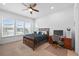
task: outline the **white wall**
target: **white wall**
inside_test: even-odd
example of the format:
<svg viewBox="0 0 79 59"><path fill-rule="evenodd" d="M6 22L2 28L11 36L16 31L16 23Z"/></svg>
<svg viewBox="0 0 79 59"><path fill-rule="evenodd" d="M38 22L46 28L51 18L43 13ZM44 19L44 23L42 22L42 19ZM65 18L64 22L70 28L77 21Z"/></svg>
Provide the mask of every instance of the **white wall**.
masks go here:
<svg viewBox="0 0 79 59"><path fill-rule="evenodd" d="M64 30L64 36L65 34L68 38L69 36L68 34L67 36L67 30L66 30L69 26L71 29L71 35L70 36L71 36L73 40L72 41L72 46L74 49L75 41L74 43L75 39L75 32L74 25L75 27L74 18L74 8L72 7L73 8L68 8L59 12L57 12L51 15L43 17L44 18L37 19L35 23L36 23L36 27L39 28L41 27L46 28L44 27L50 28L50 35L53 35L53 30ZM53 10L52 9L52 11L53 11Z"/></svg>
<svg viewBox="0 0 79 59"><path fill-rule="evenodd" d="M1 36L2 32L1 34L2 31L1 26L1 21L2 23L1 19L1 15L0 17L0 39L1 41Z"/></svg>
<svg viewBox="0 0 79 59"><path fill-rule="evenodd" d="M7 18L8 17L15 20L21 20L25 22L31 22L32 26L34 22L33 19L29 18L19 15L3 10L0 10L0 19L1 21L2 17ZM22 36L17 36L5 37L1 37L0 40L0 44L2 44L15 41L24 39L22 37L24 36L20 35ZM0 32L2 28L1 27L0 25ZM31 29L32 31L33 29L33 25Z"/></svg>
<svg viewBox="0 0 79 59"><path fill-rule="evenodd" d="M74 14L75 26L75 48L76 54L77 52L79 56L79 4L75 4L74 9Z"/></svg>
<svg viewBox="0 0 79 59"><path fill-rule="evenodd" d="M48 16L46 16L43 18L37 19L36 22L36 27L43 27L46 28L44 27L52 28L52 30L51 31L58 29L65 30L67 30L65 29L69 26L71 28L73 28L74 24L74 9L73 8L70 8L66 9L62 11L58 12ZM51 34L53 32L49 33ZM53 10L52 9L52 11L53 11Z"/></svg>

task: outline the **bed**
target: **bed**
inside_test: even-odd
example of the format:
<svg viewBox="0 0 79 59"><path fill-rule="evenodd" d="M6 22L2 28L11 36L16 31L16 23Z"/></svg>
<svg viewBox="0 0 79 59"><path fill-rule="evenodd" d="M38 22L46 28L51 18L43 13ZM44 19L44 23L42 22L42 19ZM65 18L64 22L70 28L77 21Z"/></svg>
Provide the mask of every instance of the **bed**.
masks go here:
<svg viewBox="0 0 79 59"><path fill-rule="evenodd" d="M24 35L23 38L23 43L28 46L32 48L34 50L39 46L44 43L47 42L49 35L49 28L40 28L38 33L34 32L33 34Z"/></svg>

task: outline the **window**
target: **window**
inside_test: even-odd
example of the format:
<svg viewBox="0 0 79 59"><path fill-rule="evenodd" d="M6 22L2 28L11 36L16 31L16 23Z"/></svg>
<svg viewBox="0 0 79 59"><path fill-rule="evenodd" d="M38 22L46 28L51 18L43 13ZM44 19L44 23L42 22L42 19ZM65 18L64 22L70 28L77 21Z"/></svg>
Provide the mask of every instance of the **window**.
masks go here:
<svg viewBox="0 0 79 59"><path fill-rule="evenodd" d="M28 34L32 33L32 24L29 22L25 22L17 20L16 21L10 18L3 18L2 21L0 19L0 28L3 28L1 29L0 30L0 36L5 37L11 36L20 35Z"/></svg>
<svg viewBox="0 0 79 59"><path fill-rule="evenodd" d="M9 18L5 18L4 20L3 18L3 27L2 25L3 29L2 32L3 30L2 35L3 37L12 36L14 35L14 25L15 21Z"/></svg>
<svg viewBox="0 0 79 59"><path fill-rule="evenodd" d="M0 26L2 22L0 18Z"/></svg>
<svg viewBox="0 0 79 59"><path fill-rule="evenodd" d="M16 21L16 35L23 35L24 33L24 22L20 21Z"/></svg>
<svg viewBox="0 0 79 59"><path fill-rule="evenodd" d="M26 22L25 25L25 30L24 28L25 34L27 34L31 33L31 23L30 22Z"/></svg>

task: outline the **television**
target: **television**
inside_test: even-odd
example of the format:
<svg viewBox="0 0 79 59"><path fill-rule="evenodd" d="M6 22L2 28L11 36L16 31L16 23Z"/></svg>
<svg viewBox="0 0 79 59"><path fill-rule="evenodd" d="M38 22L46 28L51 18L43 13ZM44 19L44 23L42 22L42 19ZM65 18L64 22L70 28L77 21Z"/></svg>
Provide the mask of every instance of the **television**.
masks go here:
<svg viewBox="0 0 79 59"><path fill-rule="evenodd" d="M54 35L63 36L63 30L54 30Z"/></svg>

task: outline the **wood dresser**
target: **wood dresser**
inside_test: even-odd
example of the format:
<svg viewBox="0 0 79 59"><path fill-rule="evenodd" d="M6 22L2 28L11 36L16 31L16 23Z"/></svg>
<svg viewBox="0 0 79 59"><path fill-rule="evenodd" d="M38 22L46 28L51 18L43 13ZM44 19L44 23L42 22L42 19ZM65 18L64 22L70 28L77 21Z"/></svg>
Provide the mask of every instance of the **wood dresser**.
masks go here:
<svg viewBox="0 0 79 59"><path fill-rule="evenodd" d="M68 49L72 49L72 39L70 38L62 38L64 43L64 47Z"/></svg>

